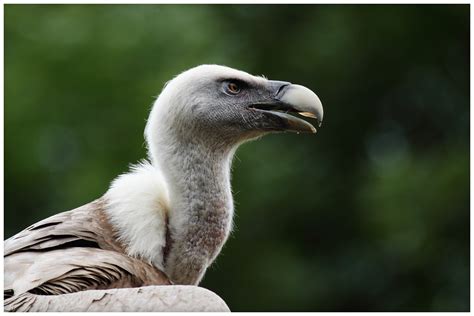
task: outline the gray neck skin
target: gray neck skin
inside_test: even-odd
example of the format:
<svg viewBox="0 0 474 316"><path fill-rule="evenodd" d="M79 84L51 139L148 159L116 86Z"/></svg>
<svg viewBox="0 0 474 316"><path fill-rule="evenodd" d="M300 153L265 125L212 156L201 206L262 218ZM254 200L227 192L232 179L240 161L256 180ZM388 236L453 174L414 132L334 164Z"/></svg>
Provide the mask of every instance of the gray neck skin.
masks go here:
<svg viewBox="0 0 474 316"><path fill-rule="evenodd" d="M230 170L232 157L237 146L232 147L212 146L191 140L178 144L174 143L173 150L169 147L164 147L155 163L159 165L168 183L170 196L169 230L170 236L165 253L165 272L175 284L198 284L208 267L219 253L231 230L233 211L233 203L230 182Z"/></svg>

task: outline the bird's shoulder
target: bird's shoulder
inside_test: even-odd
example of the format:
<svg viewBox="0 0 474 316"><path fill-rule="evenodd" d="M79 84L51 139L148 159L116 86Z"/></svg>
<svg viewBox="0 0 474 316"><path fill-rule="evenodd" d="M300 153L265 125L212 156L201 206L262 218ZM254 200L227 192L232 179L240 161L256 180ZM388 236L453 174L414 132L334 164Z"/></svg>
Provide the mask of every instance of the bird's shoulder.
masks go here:
<svg viewBox="0 0 474 316"><path fill-rule="evenodd" d="M36 223L6 240L4 244L5 288L4 297L10 301L26 292L38 294L61 294L93 289L102 289L171 284L166 275L162 272L167 230L167 212L168 208L166 187L160 173L145 165L117 178L104 196L88 204L73 210L57 214Z"/></svg>
<svg viewBox="0 0 474 316"><path fill-rule="evenodd" d="M98 248L123 252L123 247L116 237L116 233L109 222L105 213L105 202L103 197L73 210L60 213L40 221L32 225L15 235L11 237L4 242L4 256L6 257L19 252L31 251L36 252L42 252L77 247Z"/></svg>
<svg viewBox="0 0 474 316"><path fill-rule="evenodd" d="M170 283L166 275L154 266L147 262L129 255L109 220L106 211L107 203L106 198L102 197L88 204L73 210L57 214L34 224L5 241L4 266L5 273L4 286L4 297L11 302L15 301L14 297L26 292L41 295L52 295L63 294L92 289L103 289L133 287L149 285L165 285Z"/></svg>
<svg viewBox="0 0 474 316"><path fill-rule="evenodd" d="M94 248L85 248L81 247L47 251L41 253L25 252L17 253L4 259L5 269L8 273L5 279L6 299L26 292L39 295L57 295L71 293L85 290L138 287L149 285L166 285L171 284L164 273L147 263L114 251Z"/></svg>

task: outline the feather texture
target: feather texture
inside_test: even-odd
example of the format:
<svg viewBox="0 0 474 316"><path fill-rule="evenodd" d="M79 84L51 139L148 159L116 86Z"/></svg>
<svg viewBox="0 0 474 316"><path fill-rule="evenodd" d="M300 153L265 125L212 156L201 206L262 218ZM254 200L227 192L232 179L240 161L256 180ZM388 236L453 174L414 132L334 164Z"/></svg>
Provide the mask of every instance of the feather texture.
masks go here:
<svg viewBox="0 0 474 316"><path fill-rule="evenodd" d="M172 284L164 273L149 263L128 255L124 246L116 237L117 233L108 220L104 207L107 203L104 197L79 208L53 216L37 223L5 241L5 253L4 264L5 274L4 285L5 309L18 309L21 304L29 305L31 301L31 297L23 295L26 293L38 295L56 295L94 289L103 289L131 287L138 287L150 285L167 285Z"/></svg>
<svg viewBox="0 0 474 316"><path fill-rule="evenodd" d="M167 225L169 213L168 191L163 177L160 171L144 160L139 164L132 167L131 172L122 175L113 181L111 186L106 195L107 204L105 210L110 222L117 231L118 241L127 246L125 250L130 256L143 259L163 271L163 254L166 244Z"/></svg>

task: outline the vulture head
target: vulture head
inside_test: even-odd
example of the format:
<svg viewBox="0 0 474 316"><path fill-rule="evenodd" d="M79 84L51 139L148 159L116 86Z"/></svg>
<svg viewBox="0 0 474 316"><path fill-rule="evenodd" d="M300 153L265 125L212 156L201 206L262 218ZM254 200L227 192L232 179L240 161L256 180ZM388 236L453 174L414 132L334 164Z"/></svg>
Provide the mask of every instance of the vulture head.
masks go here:
<svg viewBox="0 0 474 316"><path fill-rule="evenodd" d="M317 95L306 87L282 81L273 81L224 66L214 65L202 65L183 72L168 83L155 103L149 118L145 135L153 153L157 145L171 139L180 142L199 142L208 148L219 149L232 147L250 139L272 132L306 132L315 133L320 126L323 118L323 107ZM315 119L317 127L298 117L298 115Z"/></svg>

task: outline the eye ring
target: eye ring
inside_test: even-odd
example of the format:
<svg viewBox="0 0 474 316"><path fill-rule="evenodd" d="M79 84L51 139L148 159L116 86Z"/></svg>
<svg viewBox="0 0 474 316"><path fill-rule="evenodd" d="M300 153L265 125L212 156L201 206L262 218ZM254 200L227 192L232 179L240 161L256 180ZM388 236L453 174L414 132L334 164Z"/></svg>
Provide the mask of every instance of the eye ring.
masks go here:
<svg viewBox="0 0 474 316"><path fill-rule="evenodd" d="M229 94L236 95L240 93L241 92L241 88L240 87L237 83L233 82L228 82L230 83L227 83L226 89Z"/></svg>

